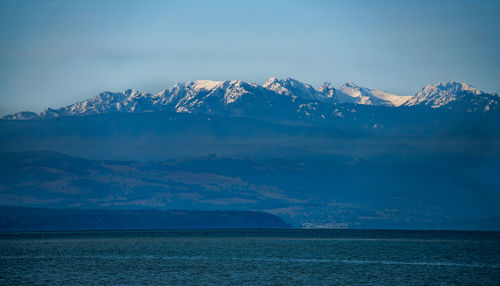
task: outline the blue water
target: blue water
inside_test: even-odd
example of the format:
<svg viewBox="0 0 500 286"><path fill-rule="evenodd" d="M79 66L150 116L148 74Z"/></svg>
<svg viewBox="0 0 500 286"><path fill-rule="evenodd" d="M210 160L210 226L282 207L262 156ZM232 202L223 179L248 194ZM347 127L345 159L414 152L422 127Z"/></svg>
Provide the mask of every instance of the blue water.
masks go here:
<svg viewBox="0 0 500 286"><path fill-rule="evenodd" d="M339 284L362 285L468 285L473 284L500 285L500 232L488 232L337 230L211 230L207 231L126 231L7 233L0 234L0 285L36 284L67 285L76 284L95 285L183 285L190 284L237 285L241 284L278 285L326 285Z"/></svg>

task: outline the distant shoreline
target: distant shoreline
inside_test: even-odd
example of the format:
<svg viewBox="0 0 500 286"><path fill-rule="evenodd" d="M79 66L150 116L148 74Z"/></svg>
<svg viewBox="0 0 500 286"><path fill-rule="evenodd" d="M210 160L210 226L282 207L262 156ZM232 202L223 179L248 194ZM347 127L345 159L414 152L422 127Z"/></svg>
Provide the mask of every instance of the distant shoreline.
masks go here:
<svg viewBox="0 0 500 286"><path fill-rule="evenodd" d="M118 232L153 232L172 231L191 232L236 231L240 230L253 232L266 231L280 231L284 230L308 232L356 232L360 231L381 232L399 232L403 233L420 232L463 232L500 233L499 229L449 228L436 229L388 228L353 228L349 229L333 228L316 228L306 229L294 227L278 216L269 213L257 211L187 210L173 210L139 209L129 210L121 209L117 210L111 209L73 209L45 208L10 206L0 206L0 234L45 233L67 233Z"/></svg>
<svg viewBox="0 0 500 286"><path fill-rule="evenodd" d="M279 217L268 213L255 211L205 211L183 210L160 210L148 209L126 210L92 209L58 209L23 207L0 206L0 232L47 231L94 231L135 230L198 229L277 229L290 228L291 226Z"/></svg>

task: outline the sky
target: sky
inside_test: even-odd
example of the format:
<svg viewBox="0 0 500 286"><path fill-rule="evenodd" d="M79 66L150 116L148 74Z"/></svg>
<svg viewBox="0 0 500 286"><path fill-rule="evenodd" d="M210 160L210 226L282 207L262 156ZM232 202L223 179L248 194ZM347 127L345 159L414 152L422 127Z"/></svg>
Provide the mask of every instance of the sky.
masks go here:
<svg viewBox="0 0 500 286"><path fill-rule="evenodd" d="M56 108L89 98L103 91L119 91L131 88L154 93L172 87L175 83L200 79L219 80L242 80L262 84L270 77L286 78L291 77L317 87L325 81L331 82L337 87L350 80L362 86L381 89L401 95L413 95L427 84L450 81L466 82L486 92L500 92L500 1L433 0L409 1L357 1L272 1L268 0L238 1L76 1L72 0L32 1L4 0L0 5L0 116L23 110L39 112L48 107Z"/></svg>

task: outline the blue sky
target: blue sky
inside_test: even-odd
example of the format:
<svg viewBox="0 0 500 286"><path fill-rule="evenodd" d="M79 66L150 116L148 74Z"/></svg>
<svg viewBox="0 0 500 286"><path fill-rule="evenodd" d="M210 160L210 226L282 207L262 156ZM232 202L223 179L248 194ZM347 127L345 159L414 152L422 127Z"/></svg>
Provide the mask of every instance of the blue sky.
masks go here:
<svg viewBox="0 0 500 286"><path fill-rule="evenodd" d="M118 91L133 88L143 91L156 92L173 86L176 82L200 79L222 80L233 79L262 83L269 77L292 77L316 86L327 80L338 86L347 81L404 95L414 94L426 84L452 80L466 82L486 92L500 92L500 1L425 1L190 1L0 1L0 78L1 92L0 116L22 110L40 111L48 107L58 107L91 97L104 90Z"/></svg>

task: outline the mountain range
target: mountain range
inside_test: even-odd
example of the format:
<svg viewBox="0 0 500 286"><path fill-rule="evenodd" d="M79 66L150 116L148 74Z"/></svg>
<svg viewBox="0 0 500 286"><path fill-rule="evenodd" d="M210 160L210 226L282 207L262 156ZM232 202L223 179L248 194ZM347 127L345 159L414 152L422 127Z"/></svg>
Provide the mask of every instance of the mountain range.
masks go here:
<svg viewBox="0 0 500 286"><path fill-rule="evenodd" d="M318 88L295 80L271 78L262 85L240 81L196 81L182 83L156 94L127 90L123 92L104 92L90 99L58 109L48 109L40 113L20 112L0 119L0 205L8 206L64 209L133 209L150 208L162 210L225 210L262 211L280 216L296 227L399 228L446 228L499 229L500 179L500 96L480 91L464 83L453 82L426 86L413 96L405 97L348 83L336 88L327 82Z"/></svg>
<svg viewBox="0 0 500 286"><path fill-rule="evenodd" d="M411 107L420 107L436 109L445 109L463 112L486 112L499 109L500 103L500 96L495 93L491 94L483 92L464 83L451 82L428 85L413 96L402 96L375 89L361 87L351 82L346 83L337 89L331 84L326 82L316 89L310 85L291 78L283 79L271 78L262 85L237 80L231 81L219 81L199 80L186 83L178 83L172 88L153 94L130 89L122 92L103 92L92 98L68 106L55 109L49 108L38 114L26 111L4 116L3 119L10 120L44 119L65 116L79 116L117 112L126 113L167 112L249 117L256 118L293 119L319 121L330 121L343 116L345 112L355 112L357 106L383 106L396 108Z"/></svg>

